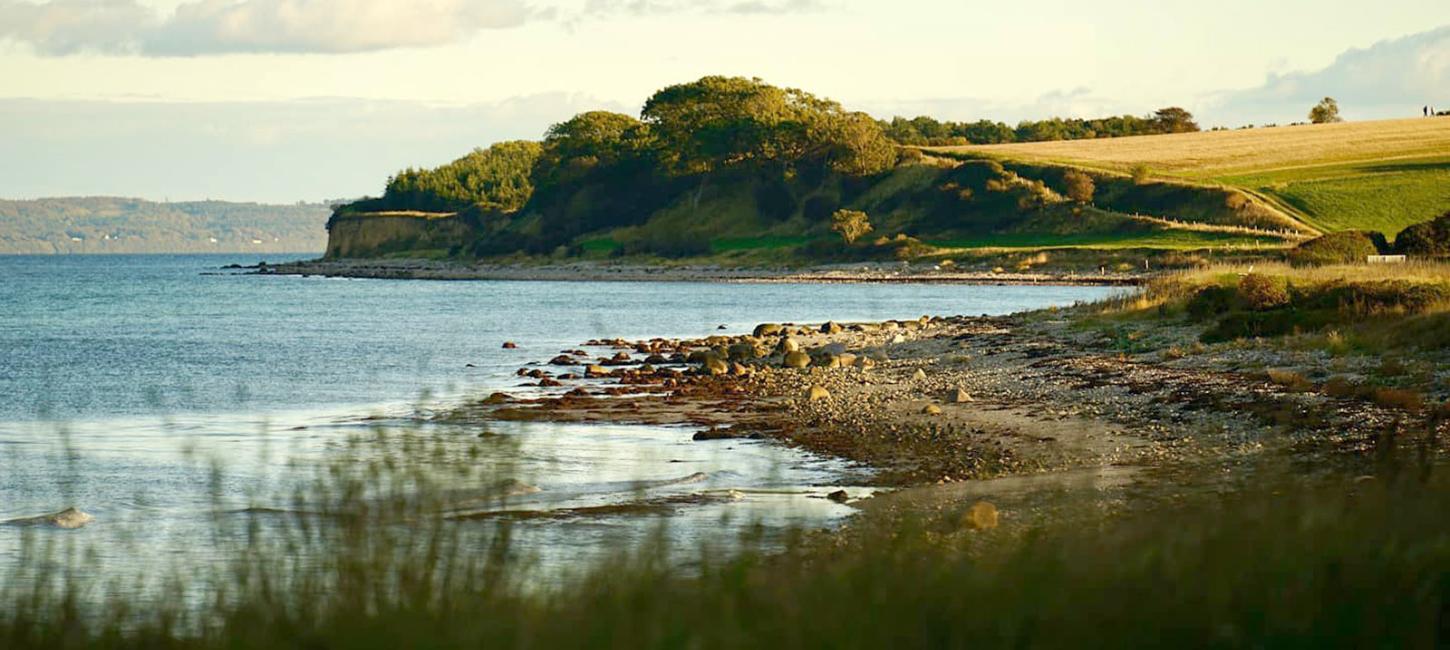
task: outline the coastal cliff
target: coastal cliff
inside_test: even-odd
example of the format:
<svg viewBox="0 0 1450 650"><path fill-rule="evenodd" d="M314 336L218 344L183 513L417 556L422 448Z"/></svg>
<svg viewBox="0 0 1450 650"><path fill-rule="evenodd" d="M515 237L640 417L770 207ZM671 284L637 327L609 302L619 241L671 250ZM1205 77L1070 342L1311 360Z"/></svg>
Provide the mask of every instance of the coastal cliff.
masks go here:
<svg viewBox="0 0 1450 650"><path fill-rule="evenodd" d="M445 213L394 212L390 213L337 213L328 222L328 240L325 257L330 259L382 257L404 252L413 257L450 254L452 249L475 238L475 230L461 215Z"/></svg>

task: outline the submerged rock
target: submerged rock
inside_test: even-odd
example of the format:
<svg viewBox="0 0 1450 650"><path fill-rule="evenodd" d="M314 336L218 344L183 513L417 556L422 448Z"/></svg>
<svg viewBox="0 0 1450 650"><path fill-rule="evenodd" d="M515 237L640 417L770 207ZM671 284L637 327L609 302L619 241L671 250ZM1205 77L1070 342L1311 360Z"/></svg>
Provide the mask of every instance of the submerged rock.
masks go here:
<svg viewBox="0 0 1450 650"><path fill-rule="evenodd" d="M971 506L963 516L962 522L965 527L972 530L989 530L998 527L998 510L993 504L987 501L978 501Z"/></svg>
<svg viewBox="0 0 1450 650"><path fill-rule="evenodd" d="M517 349L517 344L512 341L507 341L502 344L502 349Z"/></svg>
<svg viewBox="0 0 1450 650"><path fill-rule="evenodd" d="M63 529L78 529L95 520L92 516L74 507L70 507L58 512L39 516L7 520L0 523L4 525L25 526L51 526Z"/></svg>

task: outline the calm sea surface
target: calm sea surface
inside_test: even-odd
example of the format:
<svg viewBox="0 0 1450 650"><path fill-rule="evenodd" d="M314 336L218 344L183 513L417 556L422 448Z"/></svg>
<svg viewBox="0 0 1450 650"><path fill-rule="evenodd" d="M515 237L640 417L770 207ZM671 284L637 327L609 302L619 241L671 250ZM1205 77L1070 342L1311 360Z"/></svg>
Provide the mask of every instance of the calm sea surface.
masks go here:
<svg viewBox="0 0 1450 650"><path fill-rule="evenodd" d="M497 425L487 430L416 426L408 415L470 395L518 387L513 370L594 338L708 335L743 332L764 321L817 322L1003 313L1101 298L1113 289L1051 286L849 285L385 281L240 275L219 270L228 263L254 264L258 257L188 255L184 256L0 256L0 519L35 515L75 505L97 517L89 527L54 534L87 536L111 550L98 554L100 564L134 566L138 556L186 552L220 507L279 506L295 468L335 457L344 440L380 426L395 426L445 442L483 446L482 463L541 488L509 506L541 510L578 509L704 495L732 495L672 509L679 539L696 542L728 529L724 519L773 525L823 525L852 511L819 497L859 469L766 442L694 443L690 428L532 424ZM641 516L625 513L548 519L529 526L538 549L568 558L640 531ZM17 533L0 526L0 557L14 550ZM518 350L501 350L503 341L517 341ZM110 539L124 529L127 545Z"/></svg>

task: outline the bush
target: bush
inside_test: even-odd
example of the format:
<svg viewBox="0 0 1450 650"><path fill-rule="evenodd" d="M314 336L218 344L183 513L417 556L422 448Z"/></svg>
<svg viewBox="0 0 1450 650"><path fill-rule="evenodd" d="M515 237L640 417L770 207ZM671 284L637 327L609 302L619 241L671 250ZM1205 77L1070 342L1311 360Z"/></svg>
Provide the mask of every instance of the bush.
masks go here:
<svg viewBox="0 0 1450 650"><path fill-rule="evenodd" d="M1151 175L1151 169L1146 165L1142 163L1132 166L1131 173L1132 179L1135 185L1142 185L1149 182Z"/></svg>
<svg viewBox="0 0 1450 650"><path fill-rule="evenodd" d="M1419 255L1433 257L1443 257L1450 256L1450 211L1433 220L1413 225L1405 229L1396 237L1395 248L1398 253L1409 255Z"/></svg>
<svg viewBox="0 0 1450 650"><path fill-rule="evenodd" d="M1250 273L1243 277L1239 283L1236 293L1248 309L1255 311L1265 311L1286 305L1291 300L1284 283L1280 280L1256 273Z"/></svg>
<svg viewBox="0 0 1450 650"><path fill-rule="evenodd" d="M1304 266L1357 263L1363 263L1368 256L1377 255L1389 248L1384 236L1377 232L1353 230L1328 234L1302 243L1289 252L1289 260L1292 264Z"/></svg>

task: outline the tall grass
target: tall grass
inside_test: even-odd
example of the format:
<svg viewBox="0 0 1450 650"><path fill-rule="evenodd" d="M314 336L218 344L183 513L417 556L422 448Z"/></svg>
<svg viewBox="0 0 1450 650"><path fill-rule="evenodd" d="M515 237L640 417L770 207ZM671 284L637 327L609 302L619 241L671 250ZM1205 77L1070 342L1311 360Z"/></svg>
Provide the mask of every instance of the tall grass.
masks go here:
<svg viewBox="0 0 1450 650"><path fill-rule="evenodd" d="M469 473L468 463L424 439L379 436L356 447L296 493L285 511L218 515L216 541L231 545L228 562L192 571L142 601L129 592L98 590L88 583L83 554L23 555L0 589L0 645L7 648L634 647L707 648L762 647L1175 646L1432 647L1450 640L1450 519L1450 479L1434 469L1437 442L1422 432L1418 448L1386 440L1372 479L1262 480L1226 497L1194 489L1121 517L1075 516L1023 530L972 531L958 519L967 505L948 502L939 514L865 518L845 537L798 536L779 554L765 554L747 540L741 553L701 551L692 571L682 571L658 541L619 551L612 560L583 567L567 579L541 583L504 526L486 530L451 518L450 478ZM50 579L15 579L31 573Z"/></svg>

